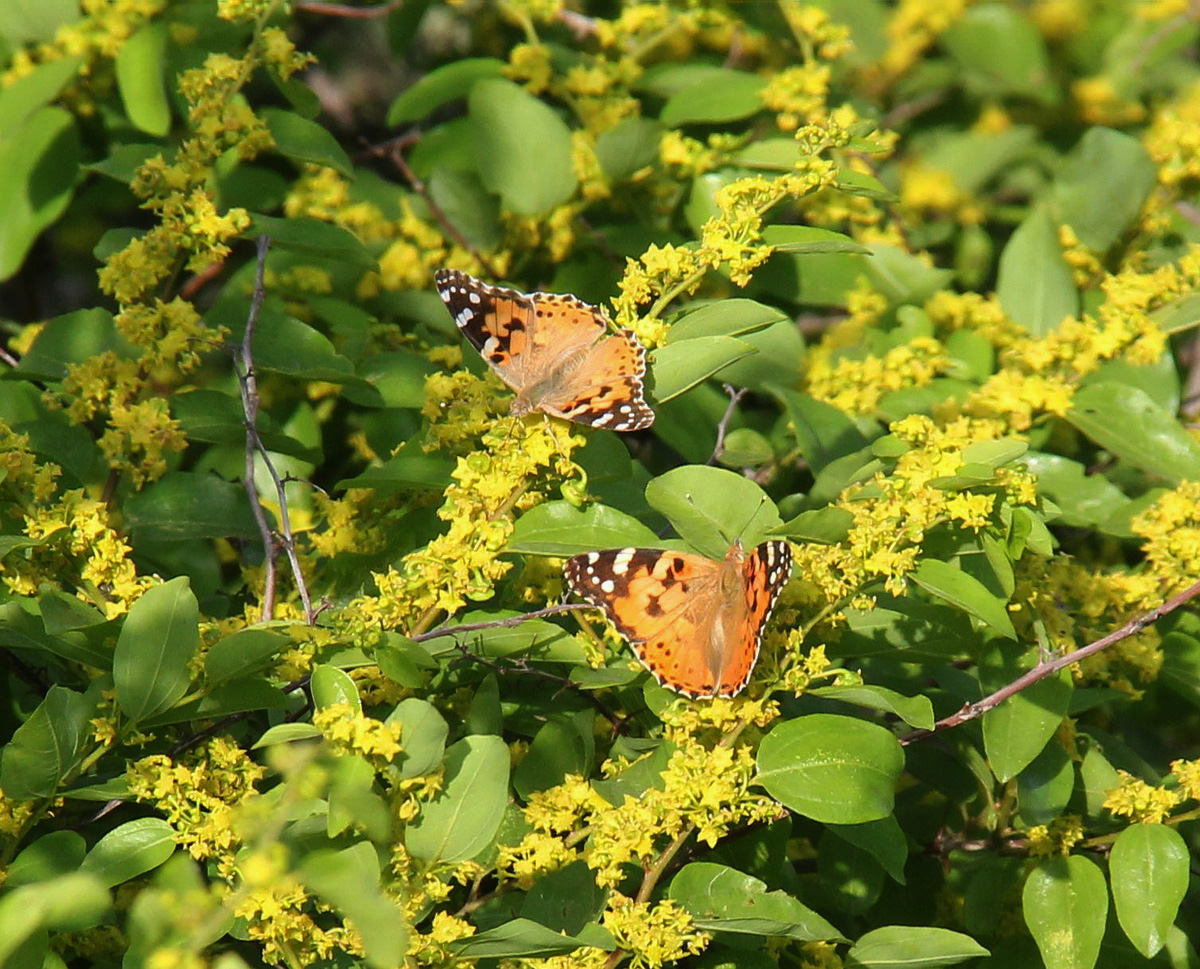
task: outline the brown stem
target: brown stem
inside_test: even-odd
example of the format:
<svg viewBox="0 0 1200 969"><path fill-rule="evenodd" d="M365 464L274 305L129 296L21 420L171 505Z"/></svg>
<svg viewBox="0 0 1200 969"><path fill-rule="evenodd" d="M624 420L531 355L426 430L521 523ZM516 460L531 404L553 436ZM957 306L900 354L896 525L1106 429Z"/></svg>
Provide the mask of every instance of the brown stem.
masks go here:
<svg viewBox="0 0 1200 969"><path fill-rule="evenodd" d="M1144 614L1131 620L1119 629L1085 646L1052 660L1041 663L1017 679L989 695L973 703L965 704L958 712L935 723L932 729L921 729L899 738L900 743L906 745L926 738L939 731L955 727L981 716L1015 694L1073 664L1139 632L1182 606L1200 594L1200 581Z"/></svg>
<svg viewBox="0 0 1200 969"><path fill-rule="evenodd" d="M293 5L295 10L348 19L374 19L386 16L403 6L404 0L391 0L391 2L375 7L359 7L337 4L317 2L298 2Z"/></svg>

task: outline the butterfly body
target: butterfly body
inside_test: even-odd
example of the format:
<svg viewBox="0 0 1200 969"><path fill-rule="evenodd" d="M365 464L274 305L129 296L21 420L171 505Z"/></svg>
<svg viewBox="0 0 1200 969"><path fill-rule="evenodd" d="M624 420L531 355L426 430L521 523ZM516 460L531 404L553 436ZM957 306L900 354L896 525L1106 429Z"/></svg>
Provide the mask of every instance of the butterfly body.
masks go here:
<svg viewBox="0 0 1200 969"><path fill-rule="evenodd" d="M661 684L694 698L737 695L745 686L757 660L763 630L776 600L791 571L791 553L785 541L767 541L747 554L736 542L721 561L689 553L632 548L590 552L569 559L564 569L568 585L577 595L602 609L628 642L636 655Z"/></svg>
<svg viewBox="0 0 1200 969"><path fill-rule="evenodd" d="M654 416L644 398L646 351L629 329L609 334L608 321L600 310L567 294L526 293L488 285L460 271L443 269L434 274L438 291L464 336L477 348L487 363L516 393L510 412L517 417L537 410L575 422L620 431L640 430L652 424Z"/></svg>

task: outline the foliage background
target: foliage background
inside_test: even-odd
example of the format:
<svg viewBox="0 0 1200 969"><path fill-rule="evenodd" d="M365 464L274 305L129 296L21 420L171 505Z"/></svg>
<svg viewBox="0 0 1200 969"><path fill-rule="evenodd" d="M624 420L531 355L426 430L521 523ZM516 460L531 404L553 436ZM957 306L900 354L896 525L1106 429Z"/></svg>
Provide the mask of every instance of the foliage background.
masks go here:
<svg viewBox="0 0 1200 969"><path fill-rule="evenodd" d="M1099 0L562 4L549 0L350 6L258 0L8 0L0 10L0 310L7 338L0 404L3 750L0 756L0 953L6 965L322 965L771 966L906 965L1193 966L1200 913L1190 888L1199 778L1200 621L1184 607L1200 563L1200 445L1195 438L1200 114L1196 7L1182 0ZM788 537L797 560L748 691L738 699L688 703L657 687L587 612L502 620L561 601L560 558L599 547L661 544L667 534L718 557L733 538ZM602 303L651 348L652 429L624 437L506 413L508 395L461 341L430 283L442 265ZM1003 703L948 717L1032 670L1045 675ZM1070 652L1121 629L1105 649Z"/></svg>

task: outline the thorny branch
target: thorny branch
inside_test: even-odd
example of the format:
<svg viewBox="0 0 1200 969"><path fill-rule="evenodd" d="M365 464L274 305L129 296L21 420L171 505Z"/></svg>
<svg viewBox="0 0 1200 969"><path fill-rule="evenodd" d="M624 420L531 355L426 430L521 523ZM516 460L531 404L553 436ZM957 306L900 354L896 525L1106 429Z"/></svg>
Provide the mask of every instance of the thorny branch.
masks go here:
<svg viewBox="0 0 1200 969"><path fill-rule="evenodd" d="M1158 606L1131 620L1119 629L1087 645L1062 656L1039 664L1025 674L993 693L973 703L966 704L954 714L936 722L932 729L915 731L900 738L900 743L906 745L926 738L939 731L955 727L980 717L1013 695L1075 663L1139 632L1182 606L1200 594L1200 581Z"/></svg>
<svg viewBox="0 0 1200 969"><path fill-rule="evenodd" d="M291 529L285 485L280 477L258 432L257 421L260 402L253 365L252 342L262 304L265 298L264 278L266 257L270 244L270 238L264 235L257 238L257 261L255 281L250 310L242 343L234 352L234 363L242 399L246 430L246 463L243 483L264 544L266 571L264 582L262 620L267 621L274 616L276 581L276 562L281 544L289 560L308 624L312 625L316 618L296 551L294 534ZM256 455L260 458L275 487L279 503L282 534L281 543L267 520L255 484Z"/></svg>

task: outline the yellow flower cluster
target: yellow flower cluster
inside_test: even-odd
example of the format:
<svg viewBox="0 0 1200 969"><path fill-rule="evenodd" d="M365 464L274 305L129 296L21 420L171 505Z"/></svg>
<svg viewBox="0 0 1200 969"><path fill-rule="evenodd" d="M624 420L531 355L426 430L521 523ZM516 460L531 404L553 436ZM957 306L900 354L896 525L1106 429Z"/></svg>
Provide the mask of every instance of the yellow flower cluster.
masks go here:
<svg viewBox="0 0 1200 969"><path fill-rule="evenodd" d="M1161 595L1167 596L1191 584L1200 572L1200 483L1186 480L1175 489L1160 495L1154 503L1135 516L1130 523L1130 530L1144 540L1143 552L1150 579Z"/></svg>
<svg viewBox="0 0 1200 969"><path fill-rule="evenodd" d="M496 583L512 566L499 558L512 532L511 512L537 505L543 498L539 483L544 479L557 481L560 489L583 474L570 459L571 450L582 443L582 436L560 433L547 417L501 419L481 438L485 449L459 457L438 516L449 524L446 532L405 557L399 568L391 568L385 573L373 573L379 596L359 599L352 608L355 628L402 628L414 633L426 630L440 612L454 613L469 600L488 599Z"/></svg>
<svg viewBox="0 0 1200 969"><path fill-rule="evenodd" d="M1120 784L1106 795L1103 806L1114 815L1126 817L1133 823L1161 824L1170 814L1173 809L1189 796L1178 790L1170 790L1161 786L1152 785L1119 769Z"/></svg>
<svg viewBox="0 0 1200 969"><path fill-rule="evenodd" d="M1033 857L1043 857L1055 854L1067 855L1073 846L1084 840L1084 834L1081 817L1073 815L1065 815L1055 819L1048 825L1035 825L1026 832L1029 854Z"/></svg>
<svg viewBox="0 0 1200 969"><path fill-rule="evenodd" d="M337 754L355 754L375 762L377 766L392 761L403 752L402 740L402 727L400 723L388 723L362 714L349 704L339 703L314 710L312 722Z"/></svg>
<svg viewBox="0 0 1200 969"><path fill-rule="evenodd" d="M255 786L265 773L232 739L217 737L190 752L183 760L175 761L165 755L150 755L132 763L127 768L125 778L131 792L138 800L152 804L165 814L173 829L176 842L198 860L213 859L225 874L232 874L235 853L240 842L232 824L234 808L255 792Z"/></svg>
<svg viewBox="0 0 1200 969"><path fill-rule="evenodd" d="M984 213L979 203L972 194L959 187L952 175L918 160L905 164L901 171L900 196L901 205L910 220L918 223L925 219L940 217L950 218L962 225L976 225L984 220Z"/></svg>
<svg viewBox="0 0 1200 969"><path fill-rule="evenodd" d="M929 337L918 337L906 344L889 350L882 356L848 357L835 355L824 343L811 351L808 358L807 389L812 396L830 403L849 414L872 414L885 394L904 388L926 386L936 377L945 373L951 363L941 343Z"/></svg>
<svg viewBox="0 0 1200 969"><path fill-rule="evenodd" d="M1013 346L1026 338L1026 331L1007 317L994 294L985 295L971 292L958 293L947 290L940 290L929 298L923 307L938 333L950 334L959 330L969 330L979 333L993 346L1001 350Z"/></svg>
<svg viewBox="0 0 1200 969"><path fill-rule="evenodd" d="M31 512L30 502L39 503L48 501L53 494L61 471L60 466L44 460L29 449L30 441L28 435L16 433L5 421L0 420L0 479L3 483L5 491L4 513L9 517L19 519Z"/></svg>
<svg viewBox="0 0 1200 969"><path fill-rule="evenodd" d="M9 839L17 839L23 834L26 825L34 815L35 802L14 800L6 795L0 789L0 834Z"/></svg>
<svg viewBox="0 0 1200 969"><path fill-rule="evenodd" d="M1156 109L1142 138L1143 143L1155 163L1158 181L1161 185L1174 187L1200 178L1200 84L1193 84L1191 87L1165 102Z"/></svg>
<svg viewBox="0 0 1200 969"><path fill-rule="evenodd" d="M155 581L148 577L139 577L130 556L132 551L110 521L109 510L103 502L86 497L82 489L64 492L57 501L38 505L25 513L24 532L31 539L45 539L44 544L27 550L24 555L11 555L5 560L3 583L15 595L35 596L44 586L56 588L73 585L72 591L82 600L100 609L109 620L123 615L131 605Z"/></svg>
<svg viewBox="0 0 1200 969"><path fill-rule="evenodd" d="M1090 124L1111 126L1119 128L1142 121L1146 113L1145 107L1120 91L1109 77L1102 75L1076 80L1071 86L1071 92L1078 111L1083 120Z"/></svg>
<svg viewBox="0 0 1200 969"><path fill-rule="evenodd" d="M940 426L924 416L914 415L892 424L891 432L911 448L897 458L894 469L847 488L835 505L854 516L846 541L836 546L801 545L796 548L795 574L803 577L805 584L819 590L812 598L829 603L846 603L865 585L882 580L889 593L902 596L907 588L906 578L918 560L925 535L932 528L947 521L974 531L988 524L1001 498L1015 505L1032 505L1036 500L1035 479L1025 471L1000 467L994 481L1001 491L974 493L936 488L934 480L956 474L964 464L963 450L970 444L1001 438L1004 429L995 422L959 419Z"/></svg>
<svg viewBox="0 0 1200 969"><path fill-rule="evenodd" d="M696 929L690 916L669 898L656 903L638 902L613 892L602 918L602 925L611 932L615 940L630 956L629 966L633 969L660 969L664 965L704 951L711 939L708 934Z"/></svg>
<svg viewBox="0 0 1200 969"><path fill-rule="evenodd" d="M869 87L879 90L885 89L912 67L924 52L951 26L962 16L970 0L900 0L892 13L887 26L887 37L889 44L882 57L867 70L865 79Z"/></svg>

